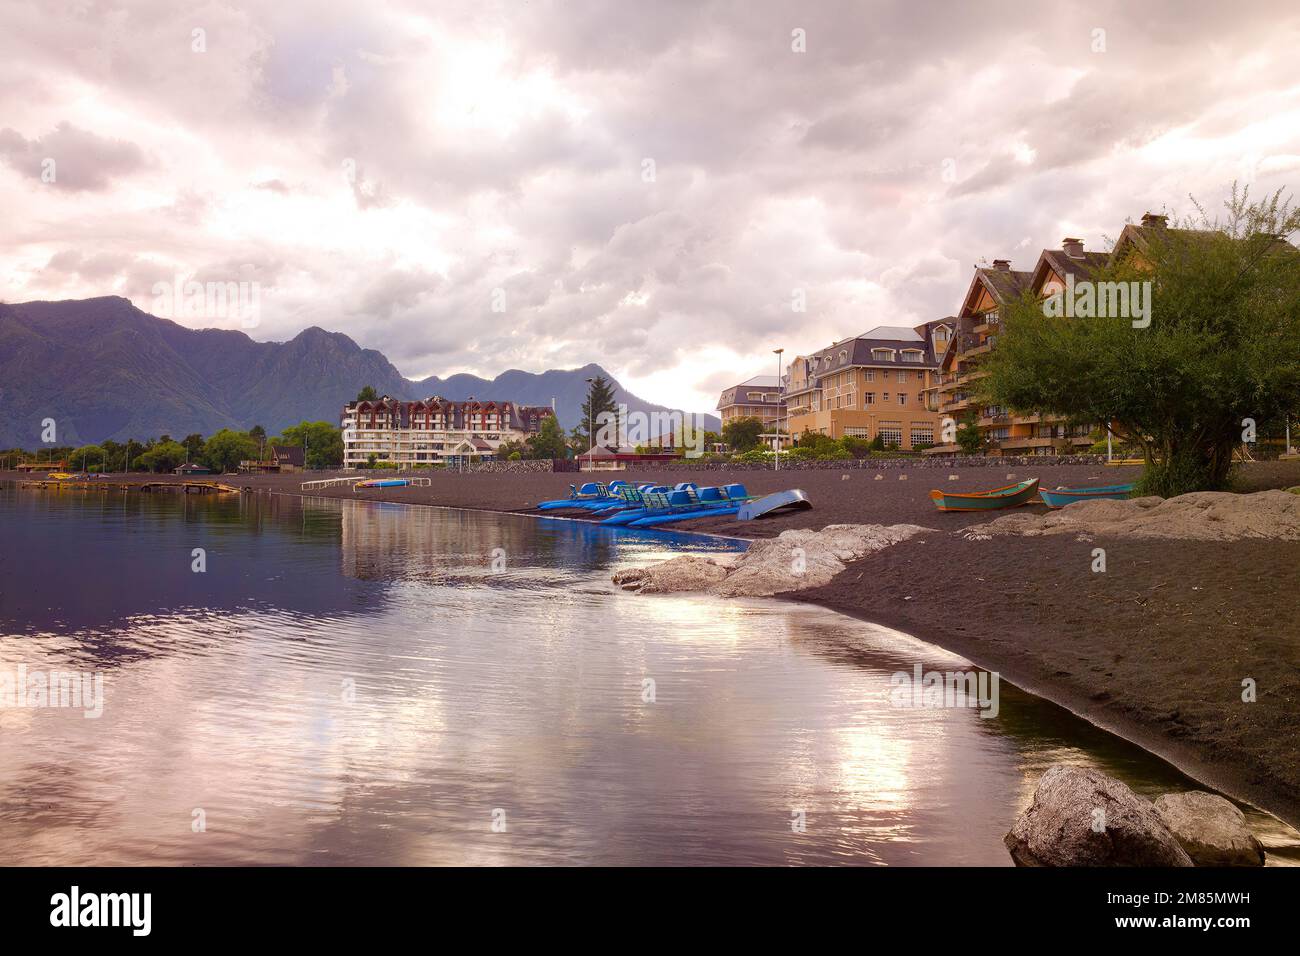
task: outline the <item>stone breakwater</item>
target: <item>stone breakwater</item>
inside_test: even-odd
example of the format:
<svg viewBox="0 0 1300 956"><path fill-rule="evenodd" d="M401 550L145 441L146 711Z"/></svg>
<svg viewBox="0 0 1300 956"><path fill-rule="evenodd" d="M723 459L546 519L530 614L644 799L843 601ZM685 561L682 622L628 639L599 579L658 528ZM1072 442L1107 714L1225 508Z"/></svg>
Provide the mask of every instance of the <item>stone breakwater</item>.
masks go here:
<svg viewBox="0 0 1300 956"><path fill-rule="evenodd" d="M1105 455L1043 456L944 456L852 459L844 460L818 460L798 462L787 459L783 454L779 471L831 471L915 469L922 470L969 468L1040 468L1054 466L1096 466L1105 464ZM637 462L633 467L637 472L718 471L774 471L772 463L746 463L730 461L706 461L698 459L684 459L676 461L656 462Z"/></svg>
<svg viewBox="0 0 1300 956"><path fill-rule="evenodd" d="M613 582L626 590L642 593L665 593L689 591L705 591L725 596L765 596L825 585L845 568L846 563L931 530L914 524L882 525L836 524L818 531L788 530L773 538L754 542L747 551L737 555L715 556L682 555L652 566L619 571L613 575Z"/></svg>

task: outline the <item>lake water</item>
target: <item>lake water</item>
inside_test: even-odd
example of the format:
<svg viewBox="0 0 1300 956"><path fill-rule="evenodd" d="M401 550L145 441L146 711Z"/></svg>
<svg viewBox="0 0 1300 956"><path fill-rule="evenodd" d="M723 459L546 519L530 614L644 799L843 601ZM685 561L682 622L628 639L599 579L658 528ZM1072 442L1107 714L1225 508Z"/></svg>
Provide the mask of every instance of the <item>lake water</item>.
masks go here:
<svg viewBox="0 0 1300 956"><path fill-rule="evenodd" d="M736 547L726 541L431 508L287 498L19 491L0 486L0 674L71 672L103 675L102 714L91 719L75 708L0 707L0 841L7 864L1010 864L1000 840L1046 767L1060 761L1099 767L1147 794L1195 787L1166 763L1004 683L993 720L969 708L900 708L890 705L890 674L914 668L963 669L962 659L907 636L816 608L781 602L627 595L610 585L611 571L682 551ZM1282 862L1294 856L1295 833L1266 815L1251 811L1251 824Z"/></svg>

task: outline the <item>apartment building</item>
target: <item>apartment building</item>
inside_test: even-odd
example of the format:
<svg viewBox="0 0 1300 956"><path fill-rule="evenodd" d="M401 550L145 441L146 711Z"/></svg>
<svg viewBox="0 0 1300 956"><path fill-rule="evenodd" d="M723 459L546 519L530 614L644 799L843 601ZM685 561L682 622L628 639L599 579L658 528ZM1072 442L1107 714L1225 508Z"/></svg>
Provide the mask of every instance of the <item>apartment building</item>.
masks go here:
<svg viewBox="0 0 1300 956"><path fill-rule="evenodd" d="M1098 269L1126 255L1141 257L1155 230L1168 229L1165 216L1146 213L1139 224L1126 224L1113 252L1086 252L1082 240L1067 236L1059 249L1043 249L1031 271L1013 271L1009 260L995 259L992 268L976 268L957 318L957 328L948 350L942 355L940 367L939 407L943 415L959 421L974 411L989 454L1032 455L1069 454L1091 446L1097 424L1071 425L1061 419L1038 414L1018 414L1004 407L978 402L971 386L986 374L979 369L982 360L996 345L1000 324L1000 309L1027 292L1041 301L1063 291L1070 276L1075 283L1089 278ZM958 449L953 442L927 450L931 453L952 453Z"/></svg>
<svg viewBox="0 0 1300 956"><path fill-rule="evenodd" d="M939 348L945 348L956 325L953 319L942 319L913 327L879 326L857 336L837 341L824 350L796 358L791 364L784 383L789 431L794 438L808 431L834 438L853 437L871 440L879 435L885 444L908 451L934 444L939 438L938 385Z"/></svg>
<svg viewBox="0 0 1300 956"><path fill-rule="evenodd" d="M351 402L343 408L341 419L344 448L344 469L352 469L374 457L404 467L456 464L470 459L491 460L502 443L513 440L521 441L540 430L543 419L555 413L550 407L521 405L507 401L450 401L437 396L417 401L403 401L384 396L378 400Z"/></svg>

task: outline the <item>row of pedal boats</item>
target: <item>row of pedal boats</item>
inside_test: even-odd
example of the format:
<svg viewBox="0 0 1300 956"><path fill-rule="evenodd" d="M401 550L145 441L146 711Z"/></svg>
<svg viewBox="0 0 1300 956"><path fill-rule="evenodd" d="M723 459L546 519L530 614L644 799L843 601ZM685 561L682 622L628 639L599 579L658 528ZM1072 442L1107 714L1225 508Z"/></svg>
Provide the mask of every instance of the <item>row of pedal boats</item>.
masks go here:
<svg viewBox="0 0 1300 956"><path fill-rule="evenodd" d="M685 520L734 516L742 520L752 516L756 505L769 499L781 499L764 505L764 512L778 506L812 507L800 491L791 491L761 499L749 493L743 484L734 483L720 486L702 487L693 482L683 482L670 486L648 483L634 484L620 480L607 484L593 482L571 487L570 497L544 502L537 506L540 511L582 510L589 512L604 525L644 528Z"/></svg>

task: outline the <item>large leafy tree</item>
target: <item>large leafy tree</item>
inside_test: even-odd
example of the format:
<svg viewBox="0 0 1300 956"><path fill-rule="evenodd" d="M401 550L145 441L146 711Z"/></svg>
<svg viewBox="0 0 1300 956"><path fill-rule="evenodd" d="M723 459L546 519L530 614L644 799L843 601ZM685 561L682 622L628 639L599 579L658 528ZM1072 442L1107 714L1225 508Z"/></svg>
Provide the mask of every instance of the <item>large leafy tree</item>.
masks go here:
<svg viewBox="0 0 1300 956"><path fill-rule="evenodd" d="M723 427L722 436L723 440L733 451L741 453L757 448L760 444L760 436L764 430L762 420L756 417L743 417L730 420Z"/></svg>
<svg viewBox="0 0 1300 956"><path fill-rule="evenodd" d="M357 402L366 401L376 401L379 397L374 387L370 385L365 385L359 392L356 399Z"/></svg>
<svg viewBox="0 0 1300 956"><path fill-rule="evenodd" d="M169 439L161 439L138 457L135 462L136 466L152 472L163 472L172 470L186 461L186 449L184 445Z"/></svg>
<svg viewBox="0 0 1300 956"><path fill-rule="evenodd" d="M1300 228L1300 215L1279 193L1254 204L1234 186L1225 216L1211 220L1202 209L1178 228L1148 230L1150 241L1137 255L1125 256L1090 277L1097 282L1151 282L1149 325L1135 328L1132 317L1050 317L1042 304L1027 297L1004 309L1004 333L982 367L989 372L980 390L988 400L1021 411L1059 415L1074 423L1112 423L1120 438L1142 448L1147 465L1139 485L1141 492L1165 496L1227 487L1234 452L1254 426L1280 421L1300 411L1300 252L1288 241Z"/></svg>
<svg viewBox="0 0 1300 956"><path fill-rule="evenodd" d="M237 470L240 461L255 458L257 453L257 444L244 432L222 429L209 437L205 443L203 457L210 468L217 473L231 472Z"/></svg>
<svg viewBox="0 0 1300 956"><path fill-rule="evenodd" d="M341 432L338 428L328 422L323 421L311 422L304 421L296 425L285 428L280 438L271 443L276 445L305 447L305 466L309 469L336 469L342 466L344 450Z"/></svg>
<svg viewBox="0 0 1300 956"><path fill-rule="evenodd" d="M549 415L542 419L538 433L528 436L527 443L530 457L536 459L561 459L566 457L566 444L564 434L555 416Z"/></svg>

